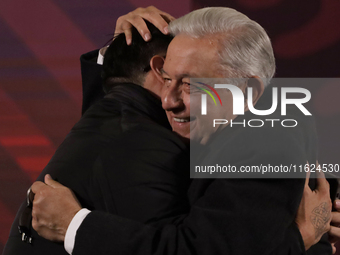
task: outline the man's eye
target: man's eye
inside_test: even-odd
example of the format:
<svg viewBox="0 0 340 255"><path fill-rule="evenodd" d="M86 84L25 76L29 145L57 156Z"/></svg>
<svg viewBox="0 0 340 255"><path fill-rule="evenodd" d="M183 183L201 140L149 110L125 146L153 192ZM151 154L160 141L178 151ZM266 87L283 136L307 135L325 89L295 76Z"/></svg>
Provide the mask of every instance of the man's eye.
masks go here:
<svg viewBox="0 0 340 255"><path fill-rule="evenodd" d="M202 93L202 90L199 89L198 86L194 85L191 85L190 88L190 93Z"/></svg>
<svg viewBox="0 0 340 255"><path fill-rule="evenodd" d="M169 78L163 77L163 80L166 82L171 82L171 79Z"/></svg>
<svg viewBox="0 0 340 255"><path fill-rule="evenodd" d="M201 93L202 91L196 88L192 87L190 87L190 93Z"/></svg>

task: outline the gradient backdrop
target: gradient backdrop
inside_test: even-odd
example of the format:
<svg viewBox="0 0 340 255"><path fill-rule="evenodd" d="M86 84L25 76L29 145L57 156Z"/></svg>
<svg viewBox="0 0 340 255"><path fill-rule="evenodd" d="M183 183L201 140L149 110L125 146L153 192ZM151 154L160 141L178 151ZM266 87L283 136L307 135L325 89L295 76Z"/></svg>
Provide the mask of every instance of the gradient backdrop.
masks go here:
<svg viewBox="0 0 340 255"><path fill-rule="evenodd" d="M114 30L116 18L138 7L153 5L177 17L195 9L207 6L227 6L235 8L257 21L265 28L272 39L277 60L277 77L340 77L340 0L233 0L229 1L215 0L174 0L170 1L134 0L125 1L111 0L30 0L0 0L0 253L7 239L10 227L20 203L24 200L26 191L47 163L74 123L79 119L81 110L81 86L79 56L83 53L101 47L110 37ZM340 156L339 120L340 112L338 97L340 93L340 87L335 84L329 84L311 93L317 98L314 111L319 119L318 124L320 144L320 161L328 163Z"/></svg>

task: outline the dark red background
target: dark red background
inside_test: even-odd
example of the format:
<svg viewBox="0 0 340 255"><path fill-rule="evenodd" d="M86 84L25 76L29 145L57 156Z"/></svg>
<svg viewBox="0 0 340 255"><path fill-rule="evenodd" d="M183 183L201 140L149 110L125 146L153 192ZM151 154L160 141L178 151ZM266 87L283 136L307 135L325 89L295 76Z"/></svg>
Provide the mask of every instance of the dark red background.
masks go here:
<svg viewBox="0 0 340 255"><path fill-rule="evenodd" d="M80 54L102 46L110 38L110 34L114 31L115 21L118 17L138 7L153 5L178 17L194 9L209 6L227 6L235 8L257 21L265 28L272 39L277 60L277 77L340 77L340 0L235 0L230 1L214 0L174 0L170 1L142 0L119 1L111 0L30 0L0 0L0 253L7 239L11 224L19 205L22 201L28 188L49 160L60 143L80 116L81 98L81 87L79 61ZM317 99L314 108L318 122L320 145L320 161L330 163L340 156L339 120L340 110L339 103L340 87L336 84L328 84L312 93Z"/></svg>

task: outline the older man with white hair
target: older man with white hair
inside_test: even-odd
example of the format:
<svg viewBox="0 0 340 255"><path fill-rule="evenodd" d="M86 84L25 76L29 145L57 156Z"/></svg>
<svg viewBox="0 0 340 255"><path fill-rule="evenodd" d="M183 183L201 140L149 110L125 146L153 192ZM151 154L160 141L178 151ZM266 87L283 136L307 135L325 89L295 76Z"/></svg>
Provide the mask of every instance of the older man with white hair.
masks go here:
<svg viewBox="0 0 340 255"><path fill-rule="evenodd" d="M329 187L325 178L318 178L316 190L312 192L308 185L308 179L278 179L274 180L252 179L194 179L189 189L188 196L191 208L188 214L180 215L172 223L159 228L153 227L101 212L81 209L74 199L70 190L54 181L47 179L44 189L49 189L46 193L35 190L38 202L33 207L33 225L38 233L51 240L64 241L64 237L61 233L77 230L72 254L305 254L305 251L318 242L323 234L329 230L331 202L329 196ZM170 23L169 30L175 37L169 46L164 63L161 57L155 58L151 66L164 82L162 103L174 132L187 139L193 139L213 149L217 139L211 138L229 131L224 127L207 128L204 124L210 117L202 116L190 110L191 90L190 78L228 78L236 83L243 92L246 87L252 86L252 103L256 104L275 71L275 63L270 40L262 27L244 15L232 9L219 7L200 9ZM272 156L284 153L293 162L315 162L315 146L311 148L306 144L315 145L313 134L303 123L290 138L278 137L274 130L267 134L270 139L266 139L265 146L258 147L258 143L263 141L261 137L253 136L240 131L222 142L223 151L212 151L224 162L240 165L247 155L257 162ZM223 114L233 121L237 116L232 111L230 92L220 90L220 96L226 104L216 110L219 114ZM145 34L141 17L131 19L131 14L120 20L121 31L127 32L132 24ZM303 131L306 135L299 147L295 144L302 139L295 137ZM332 252L330 244L325 244L323 253L328 254ZM56 205L52 210L42 205L47 201ZM320 208L317 220L313 222L313 210ZM253 77L255 82L246 82ZM69 208L74 213L66 213Z"/></svg>

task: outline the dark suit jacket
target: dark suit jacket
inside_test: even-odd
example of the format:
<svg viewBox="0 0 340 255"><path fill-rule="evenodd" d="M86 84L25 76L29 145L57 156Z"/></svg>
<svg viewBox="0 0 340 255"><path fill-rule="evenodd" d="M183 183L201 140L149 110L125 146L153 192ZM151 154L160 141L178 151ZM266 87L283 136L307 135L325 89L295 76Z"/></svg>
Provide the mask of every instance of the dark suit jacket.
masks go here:
<svg viewBox="0 0 340 255"><path fill-rule="evenodd" d="M305 254L304 245L299 230L294 222L296 212L300 202L304 185L304 179L296 179L194 179L187 193L190 201L190 212L177 218L176 224L166 224L159 228L146 225L114 215L93 211L87 216L77 232L74 254L212 254ZM213 139L205 152L202 162L206 163L213 159L217 159L220 164L241 166L242 165L254 165L258 163L285 164L305 164L306 160L310 162L315 162L316 156L316 135L313 121L309 119L302 119L293 112L291 117L298 119L300 126L291 132L287 132L283 129L255 129L250 132L243 130L235 129L232 134L228 133L224 136ZM310 249L308 254L331 254L331 248L329 242L321 242ZM223 133L231 131L226 128ZM210 153L208 148L213 148Z"/></svg>
<svg viewBox="0 0 340 255"><path fill-rule="evenodd" d="M188 157L185 144L173 133L169 129L169 125L165 113L161 107L161 102L143 88L133 84L120 84L115 86L107 96L87 110L81 119L73 128L43 171L38 179L42 181L45 174L49 173L55 179L64 185L72 189L83 206L92 210L107 212L156 226L165 224L165 222L176 223L176 217L189 211L186 194L189 183L188 162ZM50 242L40 237L33 230L33 244L23 243L18 232L18 218L21 213L22 207L13 224L10 236L3 254L66 254L62 244Z"/></svg>

